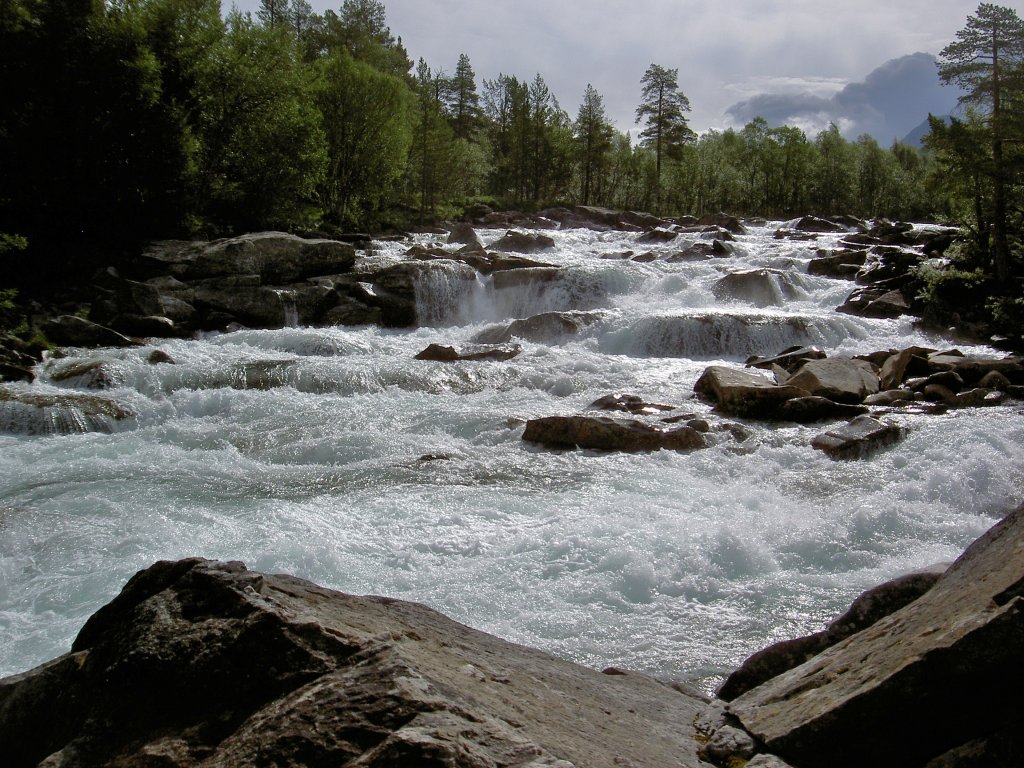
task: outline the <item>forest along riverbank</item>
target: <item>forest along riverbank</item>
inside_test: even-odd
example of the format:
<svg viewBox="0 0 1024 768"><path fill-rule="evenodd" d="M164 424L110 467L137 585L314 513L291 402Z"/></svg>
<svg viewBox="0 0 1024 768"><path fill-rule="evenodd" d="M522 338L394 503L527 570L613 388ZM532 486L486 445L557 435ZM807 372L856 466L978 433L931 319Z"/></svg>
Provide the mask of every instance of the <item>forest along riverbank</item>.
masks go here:
<svg viewBox="0 0 1024 768"><path fill-rule="evenodd" d="M1002 359L991 347L961 344L921 331L892 295L862 316L836 311L870 274L925 255L919 243L948 234L933 227L896 227L906 245L852 242L875 237L852 222L604 223L552 212L510 243L506 225L472 229L480 244L448 242L449 234L323 247L326 273L289 276L253 243L293 241L265 234L199 248L166 260L180 275L111 275L97 311L110 317L158 318L141 301L156 300L177 333L194 328L165 312L224 324L199 336L87 348L84 338L32 368L33 381L0 384L0 502L5 535L0 546L0 673L18 672L64 651L87 618L133 574L156 560L195 556L244 560L257 571L291 573L346 592L382 594L424 602L467 624L593 667L623 667L712 688L744 657L771 642L817 630L863 590L898 574L954 557L1021 498L1024 433L1011 370L1001 399L956 400L982 383L974 371L930 380L972 358ZM847 423L847 414L813 423L721 412L721 401L693 398L695 384L711 367L741 372L750 356L765 358L767 387L812 357L776 358L789 347L818 348L830 360L864 357L882 373L891 356L904 362L889 405L866 404L899 429L902 440L855 463L839 463L810 445L815 437ZM708 448L649 452L549 450L523 439L529 420L609 415L594 404L609 396L619 415L662 430L666 418L701 435ZM263 322L229 302L243 298L268 314ZM439 360L416 359L432 346L452 349ZM902 288L883 283L867 306ZM838 277L820 273L822 258L833 258ZM201 277L196 263L222 271Z"/></svg>

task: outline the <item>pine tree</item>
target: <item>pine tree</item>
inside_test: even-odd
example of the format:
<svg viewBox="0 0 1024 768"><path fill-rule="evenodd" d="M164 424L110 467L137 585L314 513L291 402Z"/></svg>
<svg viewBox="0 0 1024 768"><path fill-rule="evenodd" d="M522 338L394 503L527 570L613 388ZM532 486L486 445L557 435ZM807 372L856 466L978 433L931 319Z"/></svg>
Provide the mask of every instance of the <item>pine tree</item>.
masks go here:
<svg viewBox="0 0 1024 768"><path fill-rule="evenodd" d="M641 102L636 111L636 122L645 121L645 127L640 134L640 144L654 150L656 159L656 174L660 183L663 156L676 154L680 146L695 139L695 134L689 127L684 113L689 112L691 108L688 98L678 89L678 69L670 69L651 63L641 80L642 86Z"/></svg>
<svg viewBox="0 0 1024 768"><path fill-rule="evenodd" d="M457 139L473 140L481 124L480 98L477 92L474 73L468 55L461 54L450 82L449 99L449 108L454 134Z"/></svg>
<svg viewBox="0 0 1024 768"><path fill-rule="evenodd" d="M590 205L593 189L600 184L600 174L603 169L604 162L611 147L612 129L607 119L602 96L588 83L574 126L578 147L582 179L582 205Z"/></svg>
<svg viewBox="0 0 1024 768"><path fill-rule="evenodd" d="M1024 95L1024 23L1013 9L983 2L978 7L976 15L968 17L966 27L957 32L957 41L945 47L940 53L939 74L943 82L956 84L968 91L961 99L962 103L980 108L987 116L986 124L991 153L993 264L997 279L1005 285L1011 273L1008 227L1007 189L1010 184L1009 171L1005 150L1009 141L1021 139L1024 131L1020 112Z"/></svg>

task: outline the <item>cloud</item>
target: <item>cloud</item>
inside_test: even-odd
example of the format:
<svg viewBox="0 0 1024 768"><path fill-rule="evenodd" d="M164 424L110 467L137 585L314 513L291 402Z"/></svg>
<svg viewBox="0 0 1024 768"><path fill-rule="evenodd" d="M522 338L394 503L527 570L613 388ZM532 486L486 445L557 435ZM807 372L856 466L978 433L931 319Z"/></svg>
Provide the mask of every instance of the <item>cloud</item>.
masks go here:
<svg viewBox="0 0 1024 768"><path fill-rule="evenodd" d="M734 125L742 125L757 117L762 117L771 125L797 125L810 133L816 133L834 122L849 139L868 132L883 144L903 137L923 121L928 114L948 114L954 107L959 94L955 89L944 87L938 78L934 55L915 53L888 61L870 73L863 81L850 83L829 98L806 90L786 93L763 93L737 102L725 111Z"/></svg>

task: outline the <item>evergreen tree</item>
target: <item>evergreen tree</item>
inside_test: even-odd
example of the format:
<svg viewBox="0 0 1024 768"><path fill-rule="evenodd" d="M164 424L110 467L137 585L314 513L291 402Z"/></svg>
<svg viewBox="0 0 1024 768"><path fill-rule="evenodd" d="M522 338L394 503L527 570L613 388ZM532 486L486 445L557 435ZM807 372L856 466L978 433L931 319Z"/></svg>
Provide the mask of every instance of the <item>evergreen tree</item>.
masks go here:
<svg viewBox="0 0 1024 768"><path fill-rule="evenodd" d="M482 114L475 81L475 75L468 56L464 53L459 58L454 74L450 81L448 96L448 106L454 135L457 139L474 140L481 124Z"/></svg>
<svg viewBox="0 0 1024 768"><path fill-rule="evenodd" d="M691 108L688 98L678 89L678 69L670 69L651 63L641 80L642 87L641 102L636 111L636 123L644 122L645 126L640 135L640 145L654 149L656 161L656 176L660 183L663 156L678 156L678 150L683 144L693 140L696 136L689 127L684 113L689 112Z"/></svg>
<svg viewBox="0 0 1024 768"><path fill-rule="evenodd" d="M982 109L986 116L985 128L991 151L991 166L993 250L994 271L1001 283L1009 279L1011 268L1008 229L1008 189L1012 183L1006 149L1008 142L1024 140L1024 120L1021 111L1024 106L1024 23L1013 9L981 2L974 16L970 16L965 27L957 32L957 41L945 47L940 53L939 74L944 83L956 83L967 91L960 102Z"/></svg>
<svg viewBox="0 0 1024 768"><path fill-rule="evenodd" d="M611 145L613 130L607 119L602 96L588 83L574 125L577 144L581 179L581 199L583 205L589 205L595 193L599 194L601 177Z"/></svg>

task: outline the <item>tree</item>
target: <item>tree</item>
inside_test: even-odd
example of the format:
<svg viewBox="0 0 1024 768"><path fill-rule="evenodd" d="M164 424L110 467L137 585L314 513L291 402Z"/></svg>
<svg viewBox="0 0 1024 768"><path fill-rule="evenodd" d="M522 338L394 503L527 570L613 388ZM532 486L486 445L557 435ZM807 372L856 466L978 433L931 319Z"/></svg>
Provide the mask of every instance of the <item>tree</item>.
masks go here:
<svg viewBox="0 0 1024 768"><path fill-rule="evenodd" d="M602 96L588 83L574 124L581 177L581 197L583 205L589 205L595 187L599 187L600 179L611 144L613 130L607 119Z"/></svg>
<svg viewBox="0 0 1024 768"><path fill-rule="evenodd" d="M355 60L345 49L336 49L319 62L319 77L315 90L315 98L322 115L328 150L328 166L322 186L321 198L328 218L336 223L359 222L364 208L376 207L402 175L412 137L409 117L411 94L403 80Z"/></svg>
<svg viewBox="0 0 1024 768"><path fill-rule="evenodd" d="M480 98L477 92L474 73L468 56L464 53L459 57L454 74L451 79L448 91L448 106L455 138L469 141L474 139L481 125L482 114L480 104Z"/></svg>
<svg viewBox="0 0 1024 768"><path fill-rule="evenodd" d="M654 150L656 161L656 175L660 184L663 157L677 155L680 146L695 139L695 135L689 127L684 113L689 112L691 108L688 98L678 89L678 69L670 69L651 63L641 80L642 85L641 102L636 111L636 122L645 121L645 127L640 134L640 144Z"/></svg>
<svg viewBox="0 0 1024 768"><path fill-rule="evenodd" d="M1008 142L1021 139L1023 130L1020 111L1024 97L1024 24L1013 9L981 2L974 16L968 17L966 26L957 32L957 41L945 47L939 56L939 75L943 82L956 84L967 90L960 102L979 108L986 114L985 126L991 153L991 167L993 250L993 262L997 279L1005 285L1011 270L1008 230L1007 191L1010 181L1005 149Z"/></svg>

